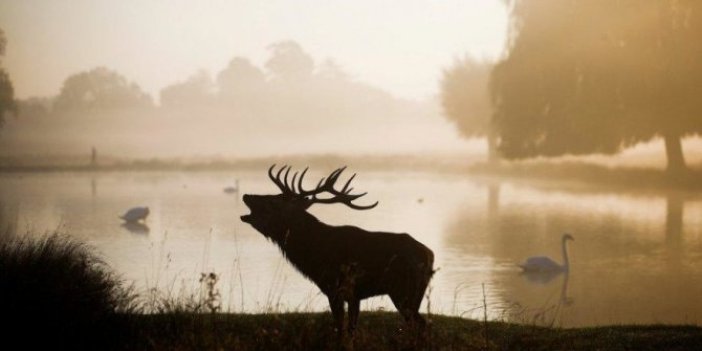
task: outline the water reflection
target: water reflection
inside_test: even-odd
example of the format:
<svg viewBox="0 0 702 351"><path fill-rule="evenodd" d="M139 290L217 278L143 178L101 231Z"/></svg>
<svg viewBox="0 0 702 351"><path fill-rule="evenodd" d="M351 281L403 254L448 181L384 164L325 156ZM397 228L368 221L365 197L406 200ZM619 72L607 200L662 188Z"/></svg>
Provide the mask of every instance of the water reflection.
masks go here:
<svg viewBox="0 0 702 351"><path fill-rule="evenodd" d="M547 284L557 277L561 276L561 274L568 275L568 273L564 273L561 271L524 271L519 273L523 277L528 281L532 283L543 285Z"/></svg>
<svg viewBox="0 0 702 351"><path fill-rule="evenodd" d="M144 235L148 235L150 231L150 229L146 224L139 222L125 222L120 226L123 228L134 234Z"/></svg>
<svg viewBox="0 0 702 351"><path fill-rule="evenodd" d="M91 185L91 195L94 199L97 195L97 181L94 175L91 179L90 183Z"/></svg>
<svg viewBox="0 0 702 351"><path fill-rule="evenodd" d="M533 323L537 318L566 327L618 323L702 323L702 305L697 302L702 292L702 202L699 195L682 192L660 193L630 193L579 185L518 183L498 179L428 173L398 174L394 172L363 173L364 188L382 204L372 211L357 213L334 205L310 208L319 219L334 225L352 224L366 229L409 233L434 250L438 271L432 282L431 311L482 319L483 297L488 302L488 318ZM192 277L195 287L201 272L222 273L223 306L234 300L234 308L248 312L265 310L273 299L292 309L302 306L315 310L326 310L327 302L318 297L318 290L287 264L276 249L237 219L247 211L235 195L225 196L223 188L232 184L232 179L242 179L239 192L270 193L275 189L263 172L167 173L160 172L0 175L0 199L3 203L0 221L24 232L43 234L65 224L66 232L97 247L111 266L140 287L157 282L181 281ZM540 276L522 275L517 264L536 253L560 258L560 234L572 231L578 238L570 253L571 266L568 274ZM136 204L150 204L149 226L143 224L118 226L117 214ZM394 309L390 300L371 300L364 308Z"/></svg>
<svg viewBox="0 0 702 351"><path fill-rule="evenodd" d="M683 320L698 324L702 317L702 307L695 302L702 289L702 253L698 228L686 224L686 220L699 221L699 212L685 214L687 202L699 203L699 196L676 192L660 194L629 194L579 188L541 188L537 186L478 182L485 192L486 207L474 206L475 196L466 199L446 228L445 246L459 248L465 257L489 257L500 269L492 271L491 280L494 309L504 311L519 306L518 317L506 312L514 321L531 321L550 312L548 320L566 326L591 325L610 323L679 323ZM570 273L551 272L547 273L521 274L513 268L523 257L545 247L549 256L556 257L559 250L554 233L573 230L580 238L576 249L573 253ZM569 284L574 286L569 296ZM579 305L572 305L577 298Z"/></svg>
<svg viewBox="0 0 702 351"><path fill-rule="evenodd" d="M680 248L682 241L682 234L684 210L684 195L676 192L667 195L666 202L666 245L669 247L675 247Z"/></svg>
<svg viewBox="0 0 702 351"><path fill-rule="evenodd" d="M19 218L19 204L16 200L9 203L5 202L4 203L0 197L0 237L8 237L13 236L17 234Z"/></svg>
<svg viewBox="0 0 702 351"><path fill-rule="evenodd" d="M565 306L569 306L573 304L574 303L574 299L568 296L568 285L570 272L566 272L563 276L563 278L561 288L560 302Z"/></svg>

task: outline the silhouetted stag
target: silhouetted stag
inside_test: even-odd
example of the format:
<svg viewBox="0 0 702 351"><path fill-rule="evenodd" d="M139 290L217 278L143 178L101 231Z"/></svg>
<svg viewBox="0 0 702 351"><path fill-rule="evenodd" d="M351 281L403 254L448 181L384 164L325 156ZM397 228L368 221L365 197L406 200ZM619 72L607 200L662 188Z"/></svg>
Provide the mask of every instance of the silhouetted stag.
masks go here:
<svg viewBox="0 0 702 351"><path fill-rule="evenodd" d="M348 329L352 333L357 324L361 299L387 294L403 317L414 327L424 328L425 321L418 311L426 289L433 274L434 252L408 235L382 232L370 232L354 226L333 226L323 223L306 211L311 205L341 203L355 210L366 210L374 208L379 202L366 206L357 205L351 202L367 194L351 194L350 184L355 174L347 182L341 190L335 190L334 185L346 167L337 169L327 177L320 180L316 188L307 191L302 187L307 168L298 176L296 171L288 185L288 178L291 168L287 166L282 167L274 177L274 164L268 172L270 178L282 193L275 195L244 195L243 200L250 209L252 214L242 216L241 220L250 224L267 238L277 244L286 258L304 275L316 284L328 298L338 332L342 335L344 320L344 302L348 303ZM324 194L324 198L317 197Z"/></svg>

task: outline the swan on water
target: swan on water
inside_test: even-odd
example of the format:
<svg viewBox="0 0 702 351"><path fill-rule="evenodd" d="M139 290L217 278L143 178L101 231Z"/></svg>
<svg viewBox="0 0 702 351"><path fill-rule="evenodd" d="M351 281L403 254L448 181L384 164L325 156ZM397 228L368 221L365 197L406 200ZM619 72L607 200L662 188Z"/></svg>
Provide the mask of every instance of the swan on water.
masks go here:
<svg viewBox="0 0 702 351"><path fill-rule="evenodd" d="M120 216L120 218L127 222L132 222L130 223L137 222L143 220L149 215L150 211L148 207L135 207L128 210L124 215Z"/></svg>
<svg viewBox="0 0 702 351"><path fill-rule="evenodd" d="M518 265L527 273L534 273L541 272L546 273L565 272L569 272L569 261L566 242L574 239L570 234L566 233L562 237L561 241L562 247L563 264L559 264L550 258L545 256L537 256L528 258L525 262Z"/></svg>

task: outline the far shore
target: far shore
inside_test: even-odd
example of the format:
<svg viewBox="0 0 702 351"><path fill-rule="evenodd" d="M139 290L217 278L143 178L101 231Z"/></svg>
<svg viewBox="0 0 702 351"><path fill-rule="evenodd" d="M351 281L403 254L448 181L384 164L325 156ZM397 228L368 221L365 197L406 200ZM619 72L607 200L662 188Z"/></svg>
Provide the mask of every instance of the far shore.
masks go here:
<svg viewBox="0 0 702 351"><path fill-rule="evenodd" d="M587 187L602 191L632 191L659 192L680 191L693 192L702 191L702 166L692 164L687 172L672 174L661 168L623 166L617 167L591 162L574 160L560 161L534 160L492 163L484 162L482 155L391 155L387 156L367 155L303 155L232 159L140 159L130 160L110 158L95 164L80 162L78 158L31 160L0 158L0 174L71 172L203 172L259 171L267 169L274 164L289 164L301 169L308 166L313 169L332 169L346 164L355 172L391 171L396 172L423 172L483 178L487 180L527 182L552 187L562 187L567 184Z"/></svg>

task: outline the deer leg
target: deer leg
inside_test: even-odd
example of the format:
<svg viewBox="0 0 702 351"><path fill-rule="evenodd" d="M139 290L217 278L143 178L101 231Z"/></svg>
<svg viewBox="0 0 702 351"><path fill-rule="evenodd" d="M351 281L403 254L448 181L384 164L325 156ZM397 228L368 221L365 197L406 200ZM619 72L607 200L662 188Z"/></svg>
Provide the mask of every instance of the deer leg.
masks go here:
<svg viewBox="0 0 702 351"><path fill-rule="evenodd" d="M424 318L420 315L419 311L426 287L423 289L418 289L416 290L422 292L411 297L408 303L407 307L411 316L411 319L415 326L419 328L420 331L424 329L426 322Z"/></svg>
<svg viewBox="0 0 702 351"><path fill-rule="evenodd" d="M358 323L358 319L360 311L360 299L352 299L347 303L349 304L348 311L349 317L349 321L348 328L351 335L353 335L353 333L356 328Z"/></svg>
<svg viewBox="0 0 702 351"><path fill-rule="evenodd" d="M418 298L412 298L405 296L390 295L391 300L399 312L410 326L410 328L417 328L422 331L426 323L423 317L419 313L419 308L422 300L421 296Z"/></svg>
<svg viewBox="0 0 702 351"><path fill-rule="evenodd" d="M344 301L340 297L336 296L328 296L329 301L337 332L339 338L343 337L344 327Z"/></svg>
<svg viewBox="0 0 702 351"><path fill-rule="evenodd" d="M403 317L408 323L411 316L410 313L406 305L407 298L398 294L391 294L389 296L394 305L398 311Z"/></svg>
<svg viewBox="0 0 702 351"><path fill-rule="evenodd" d="M427 333L426 322L424 318L419 313L419 307L422 299L405 296L402 294L397 295L390 295L390 297L397 309L406 321L410 339L414 344L414 349L426 349L429 336Z"/></svg>

